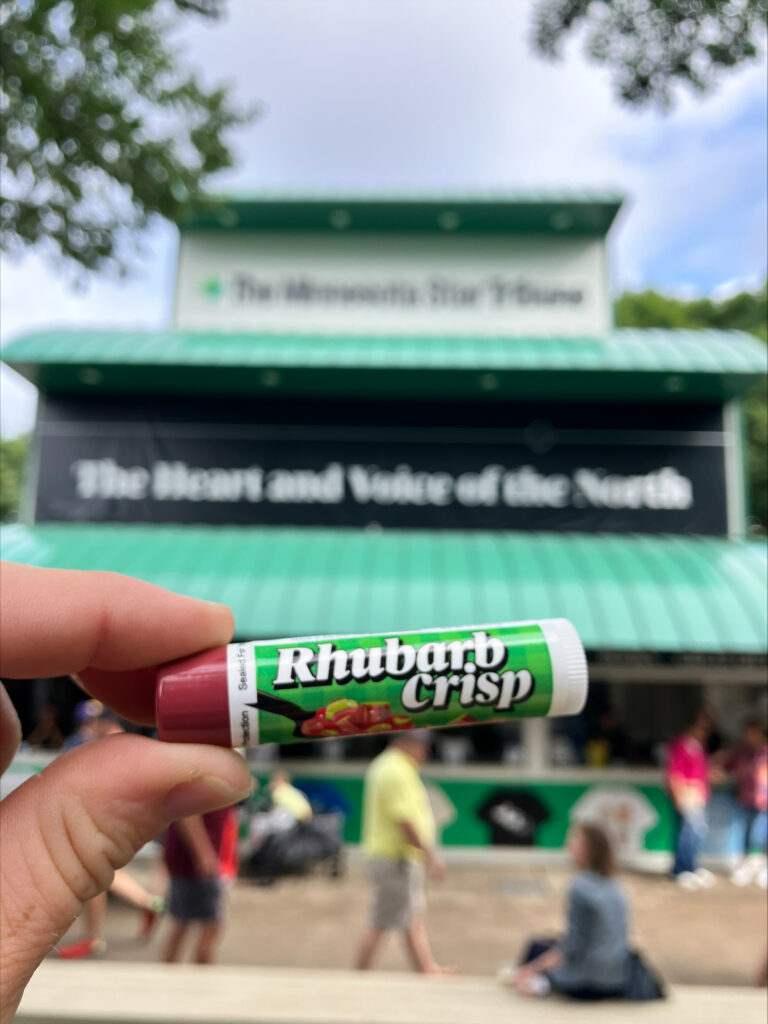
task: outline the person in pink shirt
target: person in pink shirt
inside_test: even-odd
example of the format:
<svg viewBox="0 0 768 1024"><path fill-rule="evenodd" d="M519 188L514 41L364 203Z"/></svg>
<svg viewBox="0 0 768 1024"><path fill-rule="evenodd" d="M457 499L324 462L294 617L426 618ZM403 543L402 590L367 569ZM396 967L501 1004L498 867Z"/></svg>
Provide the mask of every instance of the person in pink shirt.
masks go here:
<svg viewBox="0 0 768 1024"><path fill-rule="evenodd" d="M743 839L743 858L732 873L732 882L743 887L753 880L764 888L768 887L768 873L765 854L768 835L768 743L763 723L758 720L750 720L745 725L741 744L732 750L726 761L726 770L735 784L735 796Z"/></svg>
<svg viewBox="0 0 768 1024"><path fill-rule="evenodd" d="M707 830L706 810L710 795L711 781L719 781L721 773L717 767L710 764L706 743L713 724L710 714L705 708L701 708L684 733L671 741L667 747L666 785L677 815L677 836L672 876L680 887L689 891L711 886L715 880L711 872L698 867L698 858Z"/></svg>

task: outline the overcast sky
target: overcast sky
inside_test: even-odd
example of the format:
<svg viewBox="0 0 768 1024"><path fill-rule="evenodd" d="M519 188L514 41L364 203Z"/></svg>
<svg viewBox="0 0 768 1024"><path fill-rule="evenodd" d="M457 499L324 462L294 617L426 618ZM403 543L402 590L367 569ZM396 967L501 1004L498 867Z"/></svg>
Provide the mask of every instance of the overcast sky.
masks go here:
<svg viewBox="0 0 768 1024"><path fill-rule="evenodd" d="M218 25L187 19L181 33L191 62L203 69L209 82L229 80L244 103L261 102L265 114L235 138L239 163L216 187L299 191L494 190L527 187L611 187L629 198L612 232L613 288L652 286L684 294L725 293L760 282L766 271L766 79L764 62L740 70L703 100L683 95L672 114L632 111L613 100L608 74L585 61L578 38L569 45L565 61L552 64L534 56L529 45L531 3L519 0L230 0L230 15ZM131 279L123 282L94 277L77 291L32 254L19 263L1 260L0 329L3 341L43 325L165 326L169 320L176 245L175 229L160 225L149 234ZM9 437L30 427L34 414L34 390L5 368L0 375L2 434Z"/></svg>

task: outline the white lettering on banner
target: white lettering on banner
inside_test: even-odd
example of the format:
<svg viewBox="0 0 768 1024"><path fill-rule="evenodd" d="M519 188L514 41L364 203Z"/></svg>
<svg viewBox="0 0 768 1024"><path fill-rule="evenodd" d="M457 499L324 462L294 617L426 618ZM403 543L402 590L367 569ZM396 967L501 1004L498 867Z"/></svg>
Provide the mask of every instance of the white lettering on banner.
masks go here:
<svg viewBox="0 0 768 1024"><path fill-rule="evenodd" d="M401 464L393 471L383 471L371 466L352 465L347 468L347 479L353 499L360 504L373 503L383 505L395 504L402 505L422 505L441 506L451 504L454 479L450 473L441 472L413 471L409 465Z"/></svg>
<svg viewBox="0 0 768 1024"><path fill-rule="evenodd" d="M672 467L666 467L655 472L637 476L606 475L594 470L580 469L574 473L575 492L573 504L579 507L588 506L615 509L689 509L693 504L693 491L691 481L679 474Z"/></svg>
<svg viewBox="0 0 768 1024"><path fill-rule="evenodd" d="M76 488L78 497L85 499L118 500L144 500L147 496L150 474L149 470L141 466L121 467L112 457L94 460L79 459L70 467L76 478Z"/></svg>
<svg viewBox="0 0 768 1024"><path fill-rule="evenodd" d="M495 465L487 466L479 473L465 473L458 477L455 488L456 500L461 504L471 507L483 506L496 507L499 503L499 484L503 467Z"/></svg>
<svg viewBox="0 0 768 1024"><path fill-rule="evenodd" d="M570 479L564 474L541 475L533 467L525 466L505 474L503 482L503 500L508 507L550 507L559 508L566 507L570 502L572 488Z"/></svg>
<svg viewBox="0 0 768 1024"><path fill-rule="evenodd" d="M265 492L265 500L274 503L340 504L344 499L344 481L343 466L334 462L321 471L276 469L267 474L267 480Z"/></svg>
<svg viewBox="0 0 768 1024"><path fill-rule="evenodd" d="M257 465L241 468L195 468L182 461L156 461L149 467L119 465L113 458L76 460L71 466L77 497L84 500L207 502L340 505L349 499L358 505L443 507L454 503L465 507L642 509L675 511L691 509L695 503L692 481L669 465L642 475L607 474L604 470L580 467L569 474L541 474L530 465L511 469L493 463L477 471L458 474L417 470L404 463L389 471L372 465L329 463L322 469L264 469Z"/></svg>
<svg viewBox="0 0 768 1024"><path fill-rule="evenodd" d="M159 501L260 502L263 497L263 470L256 466L240 469L213 468L209 469L191 468L183 461L168 462L158 461L152 466L152 497Z"/></svg>

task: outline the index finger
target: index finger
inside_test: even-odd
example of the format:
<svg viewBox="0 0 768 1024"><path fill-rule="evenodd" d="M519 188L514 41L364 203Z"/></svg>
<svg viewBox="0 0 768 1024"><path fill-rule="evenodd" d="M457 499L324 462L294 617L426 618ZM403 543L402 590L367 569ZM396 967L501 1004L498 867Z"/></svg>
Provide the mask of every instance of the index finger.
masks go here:
<svg viewBox="0 0 768 1024"><path fill-rule="evenodd" d="M154 665L229 642L234 628L232 613L226 606L179 595L131 577L108 573L45 569L3 562L0 574L0 675L10 678L40 678L69 674L82 676L87 689L121 714L140 721L153 720Z"/></svg>

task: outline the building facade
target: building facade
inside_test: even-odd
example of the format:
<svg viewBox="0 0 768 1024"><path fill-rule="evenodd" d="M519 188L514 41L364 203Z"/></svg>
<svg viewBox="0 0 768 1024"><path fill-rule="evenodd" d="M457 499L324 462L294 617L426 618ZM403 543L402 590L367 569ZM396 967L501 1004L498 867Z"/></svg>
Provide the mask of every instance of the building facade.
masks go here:
<svg viewBox="0 0 768 1024"><path fill-rule="evenodd" d="M565 615L575 623L588 650L592 687L587 713L579 720L539 721L440 735L434 779L448 808L443 839L448 843L558 846L571 816L590 805L624 828L627 850L666 849L672 821L658 770L660 747L704 698L714 706L726 735L750 712L759 711L766 668L766 546L748 539L739 398L765 373L765 346L738 332L613 329L606 238L622 201L617 196L552 194L491 197L371 198L234 198L212 203L181 228L173 327L159 332L49 331L24 336L3 349L4 360L38 386L40 397L25 521L3 530L3 557L35 564L120 571L233 606L239 638L378 631ZM375 749L366 741L330 744L290 750L308 786L333 791L348 810L348 837L356 836L361 760ZM599 747L605 728L623 736L618 757Z"/></svg>

